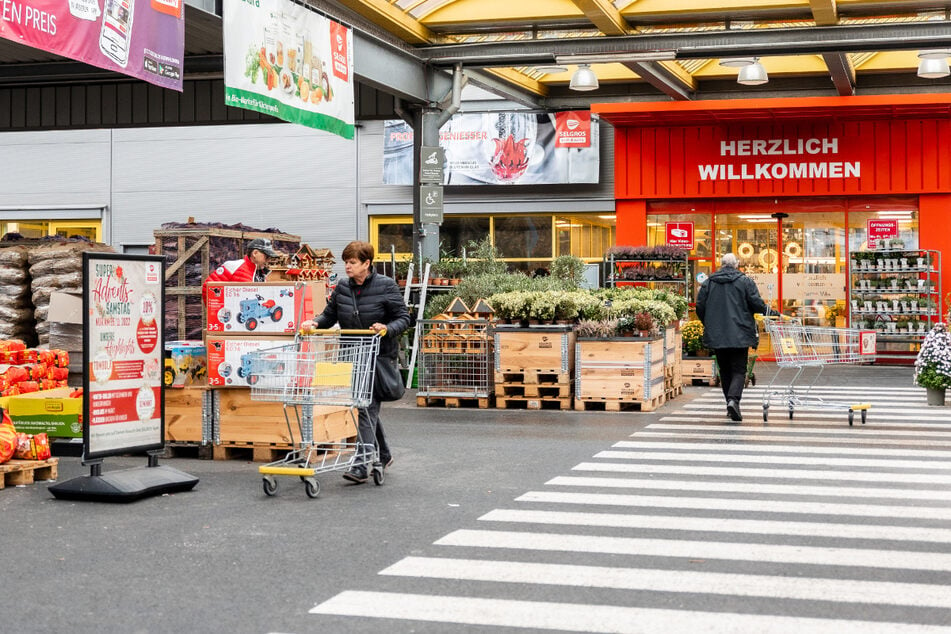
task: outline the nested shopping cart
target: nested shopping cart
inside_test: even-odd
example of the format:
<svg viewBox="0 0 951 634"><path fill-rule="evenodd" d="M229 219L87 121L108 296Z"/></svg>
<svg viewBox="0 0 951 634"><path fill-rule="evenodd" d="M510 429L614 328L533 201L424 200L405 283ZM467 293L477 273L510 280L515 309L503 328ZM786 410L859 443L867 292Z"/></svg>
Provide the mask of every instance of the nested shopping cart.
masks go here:
<svg viewBox="0 0 951 634"><path fill-rule="evenodd" d="M371 330L318 330L295 338L294 344L257 351L251 354L250 371L254 380L249 380L252 400L279 402L284 403L284 415L290 437L293 417L296 421L300 434L300 448L290 452L282 459L259 467L265 494L272 497L277 491L276 475L298 477L304 484L307 497L316 498L320 490L317 474L366 466L377 486L383 484L384 472L375 445L345 439L332 442L314 443L314 406L339 406L345 408L354 436L358 426L355 410L368 407L372 397L375 368L381 335Z"/></svg>
<svg viewBox="0 0 951 634"><path fill-rule="evenodd" d="M767 421L770 406L775 402L786 407L789 418L793 420L795 409L842 409L848 411L848 423L852 426L855 412L860 411L861 422L865 424L870 404L825 400L813 392L826 366L837 364L857 364L871 361L875 351L874 332L845 328L805 326L799 320L767 318L765 322L766 330L771 339L777 370L763 394L763 420ZM807 368L816 368L812 378L806 385L796 385ZM781 386L780 376L790 376L786 369L796 371L785 386Z"/></svg>

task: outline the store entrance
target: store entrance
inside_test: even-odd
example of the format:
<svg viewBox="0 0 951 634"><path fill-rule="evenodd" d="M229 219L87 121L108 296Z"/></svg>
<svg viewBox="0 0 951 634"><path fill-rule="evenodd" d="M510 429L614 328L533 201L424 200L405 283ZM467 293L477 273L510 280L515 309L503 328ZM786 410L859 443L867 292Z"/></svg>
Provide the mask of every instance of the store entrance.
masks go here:
<svg viewBox="0 0 951 634"><path fill-rule="evenodd" d="M740 262L740 268L756 282L763 298L771 308L781 310L783 314L801 319L805 325L834 326L838 316L844 315L846 286L845 214L840 212L787 213L783 212L759 213L735 213L717 214L715 218L718 254L734 251Z"/></svg>

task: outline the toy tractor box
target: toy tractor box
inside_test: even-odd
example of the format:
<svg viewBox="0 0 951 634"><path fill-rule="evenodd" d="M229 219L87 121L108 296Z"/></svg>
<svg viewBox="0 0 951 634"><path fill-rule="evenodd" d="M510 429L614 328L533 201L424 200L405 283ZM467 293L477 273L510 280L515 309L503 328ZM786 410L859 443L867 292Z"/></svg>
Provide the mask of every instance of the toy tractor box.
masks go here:
<svg viewBox="0 0 951 634"><path fill-rule="evenodd" d="M173 341L165 343L164 375L164 387L179 388L205 385L207 381L207 357L204 343L200 341Z"/></svg>
<svg viewBox="0 0 951 634"><path fill-rule="evenodd" d="M253 337L207 334L205 338L205 345L207 352L208 374L208 384L213 387L249 387L256 384L258 378L252 370L252 354L263 350L280 348L294 344L294 336Z"/></svg>
<svg viewBox="0 0 951 634"><path fill-rule="evenodd" d="M311 281L303 283L284 282L240 283L208 282L205 288L205 303L207 332L233 335L294 333L299 327L298 320L306 320L323 311L326 304L326 283L322 281Z"/></svg>

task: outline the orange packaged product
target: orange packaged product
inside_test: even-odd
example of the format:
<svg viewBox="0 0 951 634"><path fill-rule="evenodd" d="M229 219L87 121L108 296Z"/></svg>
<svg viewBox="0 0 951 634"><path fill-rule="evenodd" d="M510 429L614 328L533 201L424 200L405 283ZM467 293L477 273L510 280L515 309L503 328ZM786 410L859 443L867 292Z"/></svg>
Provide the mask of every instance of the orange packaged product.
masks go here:
<svg viewBox="0 0 951 634"><path fill-rule="evenodd" d="M6 397L9 396L15 396L21 394L18 385L20 384L14 384L0 392L0 396Z"/></svg>
<svg viewBox="0 0 951 634"><path fill-rule="evenodd" d="M20 394L25 394L39 391L39 386L38 382L34 381L21 381L17 386L19 389Z"/></svg>
<svg viewBox="0 0 951 634"><path fill-rule="evenodd" d="M34 446L37 460L45 460L51 458L51 449L48 437L46 433L39 433L34 435L33 439L34 441Z"/></svg>
<svg viewBox="0 0 951 634"><path fill-rule="evenodd" d="M8 381L11 386L21 382L29 379L29 373L26 368L18 366L13 366L8 368L4 374L4 378Z"/></svg>
<svg viewBox="0 0 951 634"><path fill-rule="evenodd" d="M42 363L35 363L26 367L29 374L29 378L35 381L38 381L48 377L48 367Z"/></svg>
<svg viewBox="0 0 951 634"><path fill-rule="evenodd" d="M37 359L38 351L34 349L26 349L18 351L17 362L19 364L27 364L36 363Z"/></svg>
<svg viewBox="0 0 951 634"><path fill-rule="evenodd" d="M55 350L39 350L37 356L37 362L51 367L56 364L56 354Z"/></svg>
<svg viewBox="0 0 951 634"><path fill-rule="evenodd" d="M48 374L48 378L59 381L68 379L69 372L68 368L62 367L49 367Z"/></svg>
<svg viewBox="0 0 951 634"><path fill-rule="evenodd" d="M55 365L61 368L68 368L70 360L69 357L69 352L65 350L55 350L56 356L56 361Z"/></svg>

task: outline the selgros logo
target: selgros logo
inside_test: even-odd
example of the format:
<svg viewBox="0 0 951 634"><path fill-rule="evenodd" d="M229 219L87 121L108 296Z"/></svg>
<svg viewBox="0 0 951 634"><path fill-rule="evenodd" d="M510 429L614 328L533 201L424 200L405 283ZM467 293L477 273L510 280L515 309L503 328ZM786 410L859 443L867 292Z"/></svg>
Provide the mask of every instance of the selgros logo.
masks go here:
<svg viewBox="0 0 951 634"><path fill-rule="evenodd" d="M590 112L584 111L569 111L555 113L556 131L555 148L583 147L591 147L591 125Z"/></svg>

